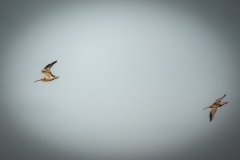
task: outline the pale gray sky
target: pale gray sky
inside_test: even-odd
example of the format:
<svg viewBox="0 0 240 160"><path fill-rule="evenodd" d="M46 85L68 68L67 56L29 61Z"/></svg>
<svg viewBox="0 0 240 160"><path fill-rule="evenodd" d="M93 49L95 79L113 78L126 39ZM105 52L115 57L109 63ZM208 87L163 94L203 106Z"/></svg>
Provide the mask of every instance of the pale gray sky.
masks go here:
<svg viewBox="0 0 240 160"><path fill-rule="evenodd" d="M4 60L1 60L1 66L6 67L1 72L4 76L1 81L1 87L4 92L2 97L9 108L8 116L23 132L32 136L45 145L67 153L72 153L100 157L111 156L136 157L165 154L187 148L234 121L233 112L240 112L237 100L239 91L234 84L239 84L239 74L236 67L239 62L230 41L225 32L221 32L212 24L194 12L174 5L153 2L149 3L122 2L102 3L71 3L44 9L40 7L33 12L9 38L5 47ZM213 121L209 122L209 110L202 110L224 94L228 95L222 100L230 102L218 110ZM52 73L60 78L48 83L40 82L32 83L44 76L40 71L48 64L55 60L59 60L52 68Z"/></svg>

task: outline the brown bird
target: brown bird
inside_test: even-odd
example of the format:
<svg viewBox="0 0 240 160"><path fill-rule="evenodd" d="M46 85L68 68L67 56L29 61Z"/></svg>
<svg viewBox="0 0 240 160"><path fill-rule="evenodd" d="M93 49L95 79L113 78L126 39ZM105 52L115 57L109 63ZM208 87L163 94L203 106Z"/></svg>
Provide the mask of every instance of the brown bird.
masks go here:
<svg viewBox="0 0 240 160"><path fill-rule="evenodd" d="M210 110L210 116L209 114L210 120L211 121L212 121L216 112L218 108L219 107L220 107L228 103L229 102L221 102L221 100L227 95L225 94L224 96L218 99L210 106L203 109L203 110L208 108L212 108L211 112Z"/></svg>
<svg viewBox="0 0 240 160"><path fill-rule="evenodd" d="M51 72L50 68L51 70L51 67L58 61L55 61L51 63L46 66L42 71L42 72L45 76L45 77L39 80L36 80L34 83L38 81L48 82L53 80L59 78L58 76L54 76Z"/></svg>

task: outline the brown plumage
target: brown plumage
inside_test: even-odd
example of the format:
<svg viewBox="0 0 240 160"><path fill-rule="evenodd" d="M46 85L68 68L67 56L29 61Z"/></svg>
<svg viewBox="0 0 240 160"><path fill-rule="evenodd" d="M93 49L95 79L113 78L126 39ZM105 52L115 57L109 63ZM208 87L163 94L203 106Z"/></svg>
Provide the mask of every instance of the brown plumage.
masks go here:
<svg viewBox="0 0 240 160"><path fill-rule="evenodd" d="M42 71L42 72L45 76L45 77L39 80L36 80L34 83L38 81L48 82L53 80L59 78L58 76L54 76L51 72L50 68L51 70L51 67L58 61L55 61L51 63L46 66Z"/></svg>
<svg viewBox="0 0 240 160"><path fill-rule="evenodd" d="M224 96L218 99L210 106L203 109L203 110L208 108L212 108L211 112L210 110L210 116L209 114L210 121L212 121L216 112L218 108L219 107L220 107L228 103L229 102L221 102L222 100L226 95L226 93Z"/></svg>

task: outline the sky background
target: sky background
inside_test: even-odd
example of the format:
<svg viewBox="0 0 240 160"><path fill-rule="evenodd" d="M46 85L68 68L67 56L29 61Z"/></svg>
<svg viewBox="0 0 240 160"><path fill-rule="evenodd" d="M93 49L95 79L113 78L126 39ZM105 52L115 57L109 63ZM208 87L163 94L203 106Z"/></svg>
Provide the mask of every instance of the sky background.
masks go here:
<svg viewBox="0 0 240 160"><path fill-rule="evenodd" d="M216 4L207 2L186 3L155 1L136 2L116 1L87 2L83 1L73 2L51 1L25 2L3 1L0 8L1 12L0 41L0 72L1 76L0 87L0 102L1 152L0 156L6 159L84 159L104 160L155 159L183 160L198 159L236 160L240 158L239 149L240 139L239 114L240 110L239 101L239 83L240 79L239 64L240 57L239 52L239 3L230 3L223 1ZM59 61L52 68L52 73L60 78L50 82L33 82L45 76L40 72L45 66L55 60ZM224 95L228 95L222 100L230 103L218 109L213 121L209 123L209 115L210 109L202 110Z"/></svg>

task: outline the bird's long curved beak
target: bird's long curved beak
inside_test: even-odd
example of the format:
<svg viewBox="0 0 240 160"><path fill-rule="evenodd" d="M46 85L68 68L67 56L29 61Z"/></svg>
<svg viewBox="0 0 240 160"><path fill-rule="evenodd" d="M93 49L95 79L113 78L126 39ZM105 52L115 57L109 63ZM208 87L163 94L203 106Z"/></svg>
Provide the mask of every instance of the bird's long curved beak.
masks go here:
<svg viewBox="0 0 240 160"><path fill-rule="evenodd" d="M39 81L41 80L36 80L34 83L38 81Z"/></svg>
<svg viewBox="0 0 240 160"><path fill-rule="evenodd" d="M209 108L207 107L202 110Z"/></svg>

